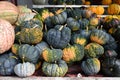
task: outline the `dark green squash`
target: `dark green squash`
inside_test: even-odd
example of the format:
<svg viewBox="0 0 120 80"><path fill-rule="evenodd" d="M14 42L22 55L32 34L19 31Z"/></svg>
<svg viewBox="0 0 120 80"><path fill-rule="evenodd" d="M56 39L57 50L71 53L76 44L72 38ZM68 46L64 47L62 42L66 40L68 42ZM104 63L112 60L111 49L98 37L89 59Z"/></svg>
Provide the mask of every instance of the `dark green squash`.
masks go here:
<svg viewBox="0 0 120 80"><path fill-rule="evenodd" d="M22 60L27 61L33 63L37 63L38 60L40 56L39 51L33 46L31 46L27 44L24 44L20 46L18 51L18 55Z"/></svg>
<svg viewBox="0 0 120 80"><path fill-rule="evenodd" d="M72 31L76 31L80 29L80 25L74 18L70 17L71 18L67 18L67 25Z"/></svg>
<svg viewBox="0 0 120 80"><path fill-rule="evenodd" d="M48 0L48 3L51 5L56 5L57 4L57 0Z"/></svg>
<svg viewBox="0 0 120 80"><path fill-rule="evenodd" d="M92 31L90 37L91 41L95 42L102 45L107 43L109 39L109 35L104 31L96 29L95 29L93 30Z"/></svg>
<svg viewBox="0 0 120 80"><path fill-rule="evenodd" d="M89 41L90 39L91 30L86 30L88 29L84 30L80 30L80 33L78 33Z"/></svg>
<svg viewBox="0 0 120 80"><path fill-rule="evenodd" d="M79 19L78 21L80 25L80 29L86 29L89 25L89 20L85 18L83 19Z"/></svg>
<svg viewBox="0 0 120 80"><path fill-rule="evenodd" d="M85 1L86 0L75 0L75 5L83 5Z"/></svg>
<svg viewBox="0 0 120 80"><path fill-rule="evenodd" d="M97 43L90 43L86 45L85 48L85 53L86 57L98 58L104 54L104 48L100 45Z"/></svg>
<svg viewBox="0 0 120 80"><path fill-rule="evenodd" d="M100 62L97 58L91 58L89 59L88 59L82 62L81 64L81 68L83 72L87 75L96 75L100 70L100 65L101 67Z"/></svg>
<svg viewBox="0 0 120 80"><path fill-rule="evenodd" d="M47 62L55 62L59 60L61 60L63 53L61 49L52 49L46 48L42 53L42 55L43 59Z"/></svg>
<svg viewBox="0 0 120 80"><path fill-rule="evenodd" d="M56 63L52 63L44 62L42 66L42 71L46 76L53 77L61 77L65 76L66 72L67 74L68 68L68 67L65 61L61 60L57 61Z"/></svg>
<svg viewBox="0 0 120 80"><path fill-rule="evenodd" d="M7 52L1 55L0 56L0 75L4 75L5 76L9 75L9 76L14 74L14 68L17 63L18 65L18 60L16 59L14 54L10 52Z"/></svg>
<svg viewBox="0 0 120 80"><path fill-rule="evenodd" d="M71 37L71 30L67 27L60 25L56 25L55 28L49 30L47 34L47 41L49 44L50 45L54 47L54 48L58 48L62 49L65 48L70 41Z"/></svg>
<svg viewBox="0 0 120 80"><path fill-rule="evenodd" d="M75 45L70 45L63 49L63 60L67 62L68 63L76 62L77 61L81 61L83 59L84 55L84 47L78 44L73 44Z"/></svg>
<svg viewBox="0 0 120 80"><path fill-rule="evenodd" d="M113 58L117 57L118 54L117 54L115 50L106 50L102 57L103 57L103 60L107 58Z"/></svg>
<svg viewBox="0 0 120 80"><path fill-rule="evenodd" d="M57 0L57 5L62 5L66 4L66 0Z"/></svg>
<svg viewBox="0 0 120 80"><path fill-rule="evenodd" d="M116 28L115 33L114 31L113 35L116 40L116 41L120 42L120 36L119 38L120 34L120 28Z"/></svg>

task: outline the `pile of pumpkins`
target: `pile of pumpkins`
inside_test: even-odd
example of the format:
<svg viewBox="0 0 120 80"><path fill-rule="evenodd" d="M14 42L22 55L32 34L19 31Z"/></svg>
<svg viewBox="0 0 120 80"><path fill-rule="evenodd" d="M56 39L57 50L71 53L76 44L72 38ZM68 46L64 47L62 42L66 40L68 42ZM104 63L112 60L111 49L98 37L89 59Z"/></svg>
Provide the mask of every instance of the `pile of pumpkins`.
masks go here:
<svg viewBox="0 0 120 80"><path fill-rule="evenodd" d="M5 1L0 1L0 33L1 31L0 38L1 36L0 43L0 75L8 76L16 74L17 76L21 77L25 77L32 76L35 72L37 70L41 68L43 73L47 76L54 77L61 77L65 76L68 71L69 67L68 65L71 64L74 68L74 63L77 62L82 71L79 73L83 72L86 75L96 75L101 71L106 76L120 76L120 62L119 55L120 39L119 34L120 36L120 19L116 16L109 16L105 18L101 18L97 17L97 15L91 11L83 7L79 8L68 8L60 9L62 8L45 9L47 8L32 10L24 6L16 6L9 2ZM7 4L10 7L6 7Z"/></svg>

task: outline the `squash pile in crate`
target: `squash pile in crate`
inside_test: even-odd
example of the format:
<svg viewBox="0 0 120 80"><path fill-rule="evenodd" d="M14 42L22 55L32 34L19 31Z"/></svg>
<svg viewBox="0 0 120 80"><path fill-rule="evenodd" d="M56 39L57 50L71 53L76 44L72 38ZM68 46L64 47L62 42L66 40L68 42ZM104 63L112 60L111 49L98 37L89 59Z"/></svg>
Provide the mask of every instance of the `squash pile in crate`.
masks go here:
<svg viewBox="0 0 120 80"><path fill-rule="evenodd" d="M119 5L115 4L109 6L108 10L111 14L115 14L117 15L113 15L105 17L106 18L97 17L97 13L99 14L103 14L104 10L104 9L100 7L97 7L101 9L96 13L92 12L93 8L82 8L84 7L76 8L54 8L50 9L44 8L40 9L32 10L24 6L16 6L9 2L4 1L0 1L0 33L1 31L0 38L0 74L2 76L13 76L26 77L34 75L40 76L59 77L63 77L68 76L69 73L71 69L69 68L75 69L70 73L77 74L81 74L85 76L95 76L100 74L104 76L120 76L120 57L119 53L120 49L120 17L116 16L120 13ZM75 73L74 70L78 71L80 72ZM11 5L7 8L6 5ZM116 8L115 10L114 12L114 7ZM99 11L103 10L102 12Z"/></svg>

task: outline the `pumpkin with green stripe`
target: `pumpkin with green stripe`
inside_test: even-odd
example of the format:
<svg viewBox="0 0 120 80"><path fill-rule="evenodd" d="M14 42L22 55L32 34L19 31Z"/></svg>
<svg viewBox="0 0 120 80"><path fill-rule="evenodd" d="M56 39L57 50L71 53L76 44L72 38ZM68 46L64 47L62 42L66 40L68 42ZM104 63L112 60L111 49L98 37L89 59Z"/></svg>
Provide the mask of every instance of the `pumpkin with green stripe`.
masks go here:
<svg viewBox="0 0 120 80"><path fill-rule="evenodd" d="M59 60L61 60L63 53L61 49L52 49L46 48L42 53L42 55L43 59L47 62L55 62Z"/></svg>
<svg viewBox="0 0 120 80"><path fill-rule="evenodd" d="M36 44L40 42L42 40L43 34L42 30L38 28L25 28L23 29L19 32L16 34L16 38L18 42L19 40L23 43L32 44Z"/></svg>
<svg viewBox="0 0 120 80"><path fill-rule="evenodd" d="M87 60L82 62L81 67L82 71L87 75L96 75L100 70L100 65L101 67L100 62L97 58L89 58L91 59L87 59Z"/></svg>
<svg viewBox="0 0 120 80"><path fill-rule="evenodd" d="M90 37L91 41L95 42L102 45L107 43L109 39L109 35L105 32L101 30L95 29L93 30L92 31Z"/></svg>
<svg viewBox="0 0 120 80"><path fill-rule="evenodd" d="M103 46L102 46L97 43L89 43L89 44L85 46L85 53L86 57L98 58L104 54L104 50Z"/></svg>
<svg viewBox="0 0 120 80"><path fill-rule="evenodd" d="M68 67L65 61L61 60L60 60L55 63L53 63L43 62L42 68L42 72L47 76L52 77L61 77L65 76L66 72L67 74L68 68Z"/></svg>
<svg viewBox="0 0 120 80"><path fill-rule="evenodd" d="M18 56L23 60L26 62L28 61L29 62L36 64L38 62L39 56L39 51L33 46L31 46L27 44L23 44L22 46L21 44L18 50Z"/></svg>
<svg viewBox="0 0 120 80"><path fill-rule="evenodd" d="M68 63L74 62L77 61L81 61L83 59L84 55L84 47L78 44L73 44L75 45L70 45L63 49L63 60L67 62Z"/></svg>

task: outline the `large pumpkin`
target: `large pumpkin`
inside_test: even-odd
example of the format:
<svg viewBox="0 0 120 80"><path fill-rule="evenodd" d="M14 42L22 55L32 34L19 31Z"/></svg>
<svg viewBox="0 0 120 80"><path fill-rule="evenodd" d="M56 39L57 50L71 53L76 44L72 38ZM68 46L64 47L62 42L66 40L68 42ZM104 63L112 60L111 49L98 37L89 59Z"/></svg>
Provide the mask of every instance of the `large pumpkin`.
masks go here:
<svg viewBox="0 0 120 80"><path fill-rule="evenodd" d="M14 28L8 21L0 19L0 54L1 54L10 49L12 46L14 42L15 36Z"/></svg>
<svg viewBox="0 0 120 80"><path fill-rule="evenodd" d="M75 45L70 45L63 49L63 60L67 62L68 63L72 63L73 62L82 60L84 56L84 47L78 44L73 44Z"/></svg>
<svg viewBox="0 0 120 80"><path fill-rule="evenodd" d="M14 73L14 68L15 66L18 62L16 58L13 57L16 55L12 55L14 54L10 52L6 52L5 54L0 55L0 75L13 75Z"/></svg>
<svg viewBox="0 0 120 80"><path fill-rule="evenodd" d="M46 75L52 77L61 77L65 76L66 72L67 74L68 68L68 67L65 61L61 60L57 61L56 63L52 63L44 62L42 66L42 72Z"/></svg>
<svg viewBox="0 0 120 80"><path fill-rule="evenodd" d="M85 46L85 53L86 57L91 57L96 58L97 56L97 58L104 54L104 48L100 45L96 43L89 43L89 44Z"/></svg>
<svg viewBox="0 0 120 80"><path fill-rule="evenodd" d="M95 42L102 45L107 43L109 39L109 37L107 33L101 30L95 29L96 30L92 30L90 37L91 41Z"/></svg>
<svg viewBox="0 0 120 80"><path fill-rule="evenodd" d="M47 42L52 46L56 48L62 48L62 49L67 46L67 45L70 41L71 37L71 31L68 27L60 25L56 25L55 28L49 30L47 34Z"/></svg>
<svg viewBox="0 0 120 80"><path fill-rule="evenodd" d="M0 1L0 18L3 19L7 20L8 21L12 24L14 24L17 20L17 19L19 12L18 8L13 4L7 1Z"/></svg>
<svg viewBox="0 0 120 80"><path fill-rule="evenodd" d="M87 60L82 62L81 67L82 71L87 75L96 75L100 70L100 61L96 58L89 58L91 59L87 59Z"/></svg>
<svg viewBox="0 0 120 80"><path fill-rule="evenodd" d="M108 14L113 15L118 15L120 12L120 5L116 4L113 4L109 5L107 12L108 10Z"/></svg>
<svg viewBox="0 0 120 80"><path fill-rule="evenodd" d="M49 48L45 49L42 53L42 56L45 61L48 62L55 62L59 60L61 60L63 53L61 49L50 49Z"/></svg>

